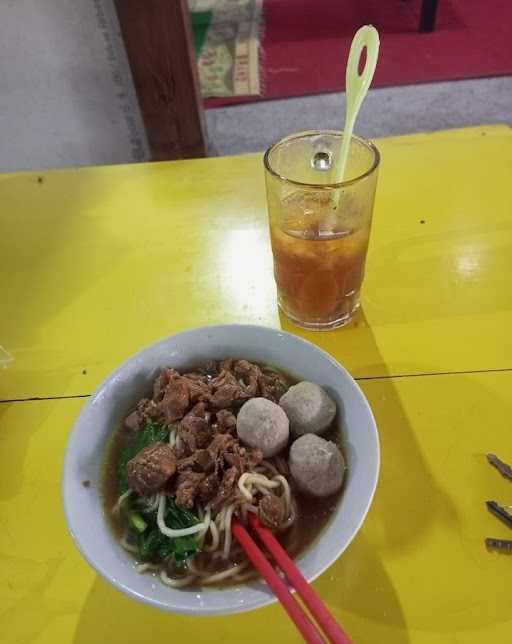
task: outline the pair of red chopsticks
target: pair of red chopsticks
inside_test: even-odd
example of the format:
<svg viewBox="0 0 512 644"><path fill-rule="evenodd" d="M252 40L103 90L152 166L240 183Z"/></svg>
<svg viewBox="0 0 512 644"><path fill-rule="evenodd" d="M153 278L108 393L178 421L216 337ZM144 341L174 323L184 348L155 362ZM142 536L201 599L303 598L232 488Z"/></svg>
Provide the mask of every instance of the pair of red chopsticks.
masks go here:
<svg viewBox="0 0 512 644"><path fill-rule="evenodd" d="M324 633L328 640L334 644L350 644L351 641L334 619L320 598L311 587L270 530L263 526L254 514L250 514L249 523L269 552L290 583L295 589ZM303 636L305 641L311 644L325 644L325 639L301 606L293 596L283 580L277 573L243 525L238 520L234 520L232 526L232 532L254 566L266 581Z"/></svg>

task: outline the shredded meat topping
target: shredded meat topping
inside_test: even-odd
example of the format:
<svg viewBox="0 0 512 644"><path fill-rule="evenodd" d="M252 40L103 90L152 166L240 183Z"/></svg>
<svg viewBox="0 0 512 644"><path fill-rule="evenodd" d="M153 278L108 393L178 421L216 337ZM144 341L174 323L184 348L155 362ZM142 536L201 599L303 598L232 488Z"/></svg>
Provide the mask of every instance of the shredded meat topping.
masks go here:
<svg viewBox="0 0 512 644"><path fill-rule="evenodd" d="M177 506L192 509L197 499L204 503L210 502L214 508L238 497L237 481L242 473L253 470L264 460L261 450L241 445L236 434L236 418L241 405L251 397L264 397L276 402L287 389L287 384L278 373L261 369L258 365L245 360L231 358L220 361L210 361L201 368L182 374L171 368L163 368L154 382L151 398L143 398L125 420L126 431L140 431L149 422L156 422L166 426L176 435L174 448L165 443L156 443L143 450L129 464L128 470L130 487L142 495L149 495L162 489L175 496ZM260 519L271 528L278 518L277 502L269 500L267 495L260 501Z"/></svg>

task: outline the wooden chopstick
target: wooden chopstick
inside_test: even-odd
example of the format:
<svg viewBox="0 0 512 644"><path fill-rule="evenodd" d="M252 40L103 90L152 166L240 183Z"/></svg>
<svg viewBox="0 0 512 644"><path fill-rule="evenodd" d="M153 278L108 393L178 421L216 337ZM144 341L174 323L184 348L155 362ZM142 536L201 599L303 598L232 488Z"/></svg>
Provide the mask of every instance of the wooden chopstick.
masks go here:
<svg viewBox="0 0 512 644"><path fill-rule="evenodd" d="M247 531L237 519L232 522L232 533L243 548L247 556L255 567L265 580L283 606L286 611L301 633L305 641L309 644L324 644L325 641L309 618L294 598L286 585L276 572Z"/></svg>
<svg viewBox="0 0 512 644"><path fill-rule="evenodd" d="M300 571L270 530L263 526L255 515L251 514L249 518L249 523L270 553L277 564L285 574L289 582L295 589L329 640L334 644L350 644L351 640L341 628L320 598L309 584Z"/></svg>

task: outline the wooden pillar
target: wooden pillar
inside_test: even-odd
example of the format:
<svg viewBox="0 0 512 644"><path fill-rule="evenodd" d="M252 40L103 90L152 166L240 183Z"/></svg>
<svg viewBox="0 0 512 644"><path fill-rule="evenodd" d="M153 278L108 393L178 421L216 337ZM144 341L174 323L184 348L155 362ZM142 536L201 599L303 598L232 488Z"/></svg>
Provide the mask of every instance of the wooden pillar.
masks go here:
<svg viewBox="0 0 512 644"><path fill-rule="evenodd" d="M153 160L179 159L205 156L207 147L203 110L200 96L188 9L186 0L114 0L137 95Z"/></svg>

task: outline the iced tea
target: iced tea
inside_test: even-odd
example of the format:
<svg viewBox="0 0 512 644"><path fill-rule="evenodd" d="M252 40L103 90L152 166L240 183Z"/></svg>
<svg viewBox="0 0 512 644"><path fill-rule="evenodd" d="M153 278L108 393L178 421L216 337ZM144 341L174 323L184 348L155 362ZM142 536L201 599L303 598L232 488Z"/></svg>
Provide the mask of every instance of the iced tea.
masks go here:
<svg viewBox="0 0 512 644"><path fill-rule="evenodd" d="M304 198L300 195L292 195L282 205L284 212L280 223L274 219L270 225L274 265L274 272L278 290L279 303L284 312L293 319L308 324L336 324L348 319L358 307L360 288L363 279L369 229L352 229L342 226L326 227L331 219L330 205L317 196L310 199L310 204L315 213L304 226L295 224L303 218Z"/></svg>
<svg viewBox="0 0 512 644"><path fill-rule="evenodd" d="M355 169L356 178L341 187L328 183L331 177L314 169L311 161L319 147L318 138L331 156L337 148L336 142L329 150L326 141L339 135L339 133L306 133L295 137L301 137L301 152L308 167L301 169L299 150L290 150L291 158L286 165L287 150L281 151L272 159L266 158L267 171L271 162L280 167L273 173L267 172L267 192L270 230L279 307L296 323L311 328L333 328L349 321L359 304L369 238L376 178L376 173L367 174L358 181L356 173L363 173L365 152L367 165L371 168L372 146L358 139L354 144L359 167ZM314 136L315 140L309 150L303 139ZM291 180L286 175L286 170L290 170Z"/></svg>

